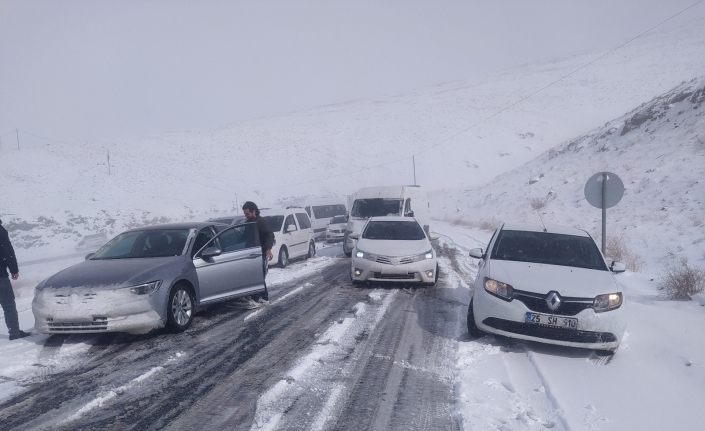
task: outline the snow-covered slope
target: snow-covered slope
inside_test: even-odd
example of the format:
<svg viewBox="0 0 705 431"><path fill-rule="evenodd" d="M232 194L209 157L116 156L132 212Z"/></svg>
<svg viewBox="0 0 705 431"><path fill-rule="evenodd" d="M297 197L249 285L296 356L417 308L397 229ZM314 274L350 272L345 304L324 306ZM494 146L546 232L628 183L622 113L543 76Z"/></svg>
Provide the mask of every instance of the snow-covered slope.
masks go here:
<svg viewBox="0 0 705 431"><path fill-rule="evenodd" d="M74 243L82 234L105 230L109 235L133 225L162 221L199 218L234 211L246 198L268 206L300 200L310 195L343 195L363 186L412 182L412 155L416 155L417 182L439 192L482 184L500 173L522 165L544 151L621 114L705 70L703 20L695 20L681 27L649 33L612 53L589 53L549 64L537 64L507 71L483 82L452 82L391 98L350 102L287 115L263 118L212 131L177 132L127 141L70 142L20 131L21 149L5 135L0 146L1 195L0 218L13 225L12 236L20 248ZM485 218L496 209L486 208Z"/></svg>
<svg viewBox="0 0 705 431"><path fill-rule="evenodd" d="M443 211L450 216L455 212L459 220L532 220L539 223L538 211L544 221L583 227L592 232L599 241L601 218L601 211L589 205L584 196L584 184L595 172L606 171L615 173L623 180L626 189L624 197L617 206L608 210L608 236L622 238L641 263L662 265L677 256L686 256L694 263L702 265L705 259L705 76L687 82L591 132L550 150L527 164L500 175L485 185L464 190L442 204Z"/></svg>

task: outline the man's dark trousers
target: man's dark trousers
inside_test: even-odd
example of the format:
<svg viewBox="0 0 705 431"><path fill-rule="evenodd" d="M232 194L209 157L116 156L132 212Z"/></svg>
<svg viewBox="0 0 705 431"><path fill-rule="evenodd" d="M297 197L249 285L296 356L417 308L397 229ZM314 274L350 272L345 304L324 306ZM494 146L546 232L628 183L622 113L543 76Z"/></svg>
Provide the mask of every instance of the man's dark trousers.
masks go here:
<svg viewBox="0 0 705 431"><path fill-rule="evenodd" d="M10 335L19 333L19 326L18 317L16 309L15 298L10 281L8 277L0 277L0 303L3 309L5 321Z"/></svg>

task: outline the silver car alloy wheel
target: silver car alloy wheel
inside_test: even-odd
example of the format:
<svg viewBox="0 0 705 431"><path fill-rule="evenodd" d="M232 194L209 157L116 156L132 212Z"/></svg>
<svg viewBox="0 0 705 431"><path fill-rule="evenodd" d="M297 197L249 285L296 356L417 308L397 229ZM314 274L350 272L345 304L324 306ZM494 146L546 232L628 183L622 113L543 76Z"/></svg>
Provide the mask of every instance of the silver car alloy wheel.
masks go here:
<svg viewBox="0 0 705 431"><path fill-rule="evenodd" d="M185 290L181 289L177 291L172 300L172 314L176 322L180 326L184 326L189 322L193 309L191 297Z"/></svg>

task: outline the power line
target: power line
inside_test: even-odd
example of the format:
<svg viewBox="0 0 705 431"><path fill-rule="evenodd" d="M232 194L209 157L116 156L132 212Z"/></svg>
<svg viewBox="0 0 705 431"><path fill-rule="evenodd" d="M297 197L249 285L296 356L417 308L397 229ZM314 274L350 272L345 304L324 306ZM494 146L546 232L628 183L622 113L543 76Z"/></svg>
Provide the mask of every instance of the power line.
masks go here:
<svg viewBox="0 0 705 431"><path fill-rule="evenodd" d="M502 107L490 115L481 119L462 129L440 140L434 144L423 146L409 155L367 166L361 169L347 172L326 177L302 181L297 183L291 183L285 185L287 186L295 186L302 185L323 180L353 175L369 170L397 163L414 157L425 152L442 146L473 129L482 123L491 120L518 105L550 88L607 57L668 22L683 14L689 10L705 2L705 0L700 0L684 8L632 37L623 43L611 49L592 60L578 67L532 92Z"/></svg>

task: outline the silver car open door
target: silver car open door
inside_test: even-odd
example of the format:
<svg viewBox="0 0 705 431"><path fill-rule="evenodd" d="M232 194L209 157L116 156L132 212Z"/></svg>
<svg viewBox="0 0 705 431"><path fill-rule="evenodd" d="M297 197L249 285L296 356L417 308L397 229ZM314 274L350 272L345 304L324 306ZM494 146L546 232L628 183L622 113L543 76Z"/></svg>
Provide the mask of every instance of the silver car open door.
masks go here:
<svg viewBox="0 0 705 431"><path fill-rule="evenodd" d="M217 235L194 259L200 286L207 286L208 293L202 295L201 303L213 302L260 291L264 289L264 269L261 249L257 230L256 223L246 223L223 228L216 226L216 230L220 230Z"/></svg>

